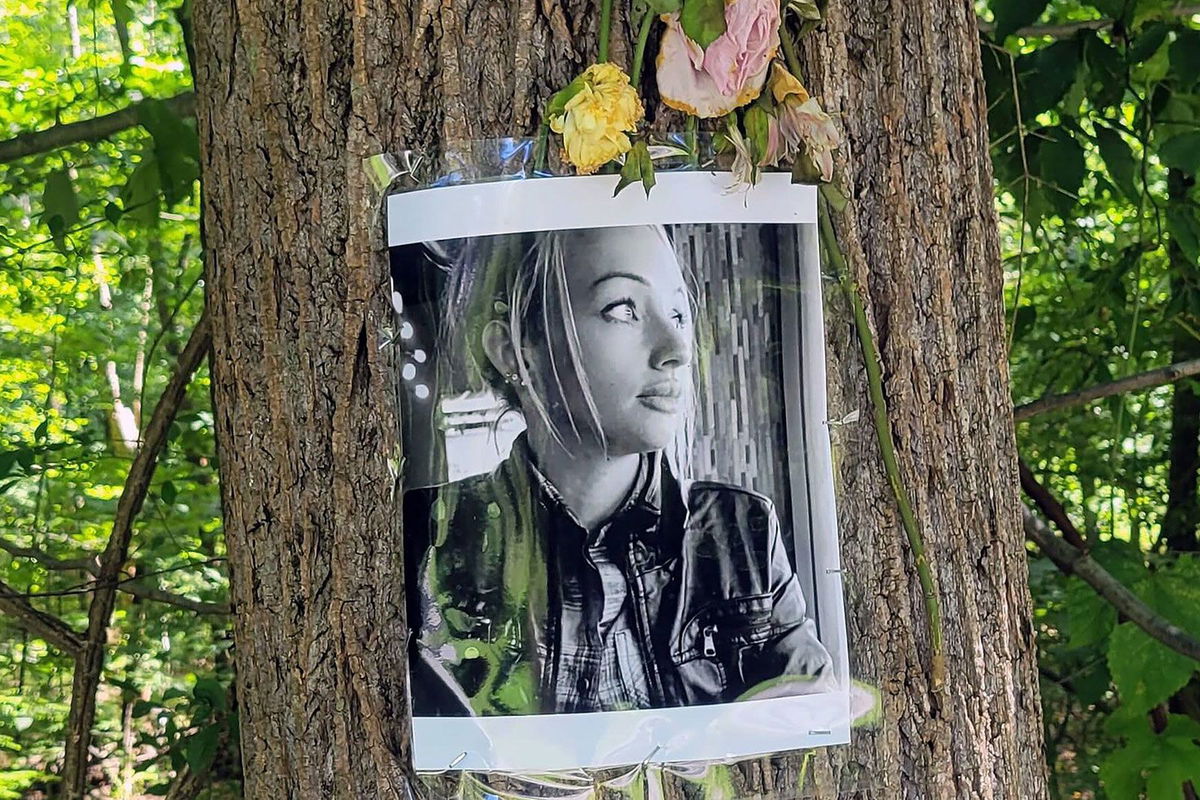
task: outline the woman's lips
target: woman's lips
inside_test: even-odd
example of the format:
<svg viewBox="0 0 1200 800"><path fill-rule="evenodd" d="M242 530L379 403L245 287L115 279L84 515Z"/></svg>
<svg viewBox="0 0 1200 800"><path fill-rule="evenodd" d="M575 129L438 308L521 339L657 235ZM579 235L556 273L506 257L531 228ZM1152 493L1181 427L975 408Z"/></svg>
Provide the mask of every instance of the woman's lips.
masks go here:
<svg viewBox="0 0 1200 800"><path fill-rule="evenodd" d="M645 406L653 410L664 413L674 413L677 409L681 393L680 385L675 381L665 381L646 387L638 396L638 401Z"/></svg>

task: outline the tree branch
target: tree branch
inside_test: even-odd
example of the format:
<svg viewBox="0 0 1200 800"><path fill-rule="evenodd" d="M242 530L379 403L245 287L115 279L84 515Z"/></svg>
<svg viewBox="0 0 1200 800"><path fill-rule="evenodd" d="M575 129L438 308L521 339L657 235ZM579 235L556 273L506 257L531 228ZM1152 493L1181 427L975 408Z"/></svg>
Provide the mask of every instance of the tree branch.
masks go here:
<svg viewBox="0 0 1200 800"><path fill-rule="evenodd" d="M117 111L94 118L56 125L48 128L23 134L11 139L0 141L0 163L6 163L28 156L47 152L81 142L99 140L140 124L140 108L151 100L143 100L129 105ZM190 117L195 115L195 94L189 90L161 101L179 117Z"/></svg>
<svg viewBox="0 0 1200 800"><path fill-rule="evenodd" d="M1089 555L1056 536L1027 505L1023 505L1023 524L1025 533L1064 573L1079 576L1124 617L1135 624L1147 634L1171 649L1200 662L1200 641L1155 612Z"/></svg>
<svg viewBox="0 0 1200 800"><path fill-rule="evenodd" d="M1022 459L1018 459L1020 482L1022 489L1035 503L1044 515L1056 524L1066 540L1075 547L1081 550L1087 550L1087 542L1070 519L1062 505L1047 489L1038 482L1027 465Z"/></svg>
<svg viewBox="0 0 1200 800"><path fill-rule="evenodd" d="M1107 383L1099 384L1069 393L1044 397L1032 402L1014 408L1014 421L1022 421L1045 412L1083 404L1099 399L1119 394L1162 385L1200 374L1200 359L1193 359L1140 373Z"/></svg>
<svg viewBox="0 0 1200 800"><path fill-rule="evenodd" d="M1115 24L1115 20L1110 18L1096 19L1054 24L1028 26L1017 29L1013 35L1024 37L1042 37L1059 38L1068 37L1081 30L1099 30L1109 28ZM1175 17L1186 17L1200 14L1200 5L1181 5L1161 12L1164 16ZM980 20L978 27L981 32L989 33L993 31L995 27L993 23Z"/></svg>
<svg viewBox="0 0 1200 800"><path fill-rule="evenodd" d="M0 580L0 610L17 625L31 634L39 637L74 659L78 659L83 652L84 642L79 634L58 618L33 607L23 595L4 582Z"/></svg>
<svg viewBox="0 0 1200 800"><path fill-rule="evenodd" d="M228 604L194 600L185 596L159 589L138 579L120 581L117 588L126 593L146 600L174 606L200 614L220 615L231 613ZM20 546L0 536L0 549L16 557L28 558L37 562L47 569L58 571L84 571L95 577L99 572L99 562L96 556L71 559L59 559L37 548Z"/></svg>
<svg viewBox="0 0 1200 800"><path fill-rule="evenodd" d="M118 504L110 538L100 560L95 592L89 607L87 632L83 652L77 661L74 675L62 780L61 796L73 800L84 797L91 728L95 718L96 693L105 660L106 633L114 606L119 574L127 559L133 522L142 506L170 426L183 399L194 372L201 364L211 345L211 327L206 307L191 335L144 431L144 438L131 466Z"/></svg>

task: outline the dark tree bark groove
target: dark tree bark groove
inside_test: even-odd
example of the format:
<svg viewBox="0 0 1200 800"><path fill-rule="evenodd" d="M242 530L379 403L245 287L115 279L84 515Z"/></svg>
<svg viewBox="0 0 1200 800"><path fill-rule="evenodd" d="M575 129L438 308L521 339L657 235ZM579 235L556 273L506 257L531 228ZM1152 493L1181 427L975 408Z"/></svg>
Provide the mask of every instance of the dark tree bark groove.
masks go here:
<svg viewBox="0 0 1200 800"><path fill-rule="evenodd" d="M598 9L586 0L397 0L391 4L196 0L195 10L197 91L210 257L206 289L213 319L213 386L231 575L247 797L405 797L407 740L401 540L395 467L404 455L395 426L390 357L379 338L389 319L381 224L362 158L412 147L432 153L457 141L536 132L539 106L593 58ZM887 396L903 470L940 584L949 681L935 692L927 669L930 638L916 576L869 424L837 428L843 554L855 673L882 689L884 722L810 764L817 794L918 799L1045 797L1040 715L1005 357L1000 270L975 16L966 0L887 0L871 7L833 2L825 23L801 44L808 79L847 134L837 158L853 201L835 225L879 339ZM864 373L845 307L833 298L829 322L831 418L868 407ZM794 756L753 761L732 772L736 790L794 797L801 760ZM612 59L628 65L630 29L624 4L618 3ZM682 797L684 784L668 778L667 795Z"/></svg>

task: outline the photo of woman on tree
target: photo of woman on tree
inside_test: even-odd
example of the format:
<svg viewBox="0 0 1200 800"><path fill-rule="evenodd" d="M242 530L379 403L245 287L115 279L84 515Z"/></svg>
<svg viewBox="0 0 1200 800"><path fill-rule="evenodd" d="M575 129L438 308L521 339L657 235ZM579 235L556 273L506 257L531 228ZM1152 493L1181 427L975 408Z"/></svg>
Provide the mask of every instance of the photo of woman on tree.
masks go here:
<svg viewBox="0 0 1200 800"><path fill-rule="evenodd" d="M414 713L421 716L615 711L733 701L767 681L791 676L795 692L823 692L831 681L830 657L819 641L781 537L780 523L770 498L729 483L686 480L695 350L692 298L664 228L644 226L512 234L473 240L450 279L449 339L461 337L484 381L526 424L506 460L487 474L407 493L405 513L413 572L410 619L419 620L412 655Z"/></svg>

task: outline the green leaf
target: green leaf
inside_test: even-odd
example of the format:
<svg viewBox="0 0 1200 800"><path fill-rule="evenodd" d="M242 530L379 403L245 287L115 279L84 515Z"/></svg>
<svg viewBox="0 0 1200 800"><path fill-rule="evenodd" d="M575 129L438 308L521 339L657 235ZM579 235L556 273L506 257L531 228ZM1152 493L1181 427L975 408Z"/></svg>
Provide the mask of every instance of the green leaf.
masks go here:
<svg viewBox="0 0 1200 800"><path fill-rule="evenodd" d="M1144 712L1165 701L1186 684L1200 664L1168 648L1151 638L1131 621L1118 625L1110 640L1108 655L1109 668L1124 706L1133 711Z"/></svg>
<svg viewBox="0 0 1200 800"><path fill-rule="evenodd" d="M78 200L72 180L66 169L60 169L47 176L43 193L43 220L53 236L60 237L69 229L78 223L80 218Z"/></svg>
<svg viewBox="0 0 1200 800"><path fill-rule="evenodd" d="M997 140L1011 132L1016 126L1016 112L1013 100L1013 66L1009 52L989 47L982 47L981 52L982 70L984 78L987 102L988 127L992 140Z"/></svg>
<svg viewBox="0 0 1200 800"><path fill-rule="evenodd" d="M144 226L149 227L157 225L159 219L160 197L160 172L152 151L147 150L143 155L142 160L127 180L120 193L120 197L124 210L123 218L129 219Z"/></svg>
<svg viewBox="0 0 1200 800"><path fill-rule="evenodd" d="M185 757L188 765L196 775L200 775L211 765L216 753L222 726L214 724L202 728L188 738L185 744Z"/></svg>
<svg viewBox="0 0 1200 800"><path fill-rule="evenodd" d="M158 100L148 100L139 105L139 121L153 137L155 158L159 171L160 187L168 208L189 197L199 176L199 141L194 125L175 114L168 105Z"/></svg>
<svg viewBox="0 0 1200 800"><path fill-rule="evenodd" d="M35 441L41 441L46 435L48 431L49 419L47 416L37 427L34 432L34 437Z"/></svg>
<svg viewBox="0 0 1200 800"><path fill-rule="evenodd" d="M1179 800L1182 796L1182 785L1187 781L1200 781L1200 749L1193 740L1200 738L1200 723L1180 714L1169 714L1166 728L1159 734L1154 733L1142 715L1131 715L1119 710L1114 716L1120 722L1119 727L1108 724L1106 728L1127 740L1125 745L1112 753L1101 766L1100 773L1108 798L1138 798L1144 793L1147 800Z"/></svg>
<svg viewBox="0 0 1200 800"><path fill-rule="evenodd" d="M165 504L172 504L175 500L177 496L177 489L171 481L164 481L160 487L159 495Z"/></svg>
<svg viewBox="0 0 1200 800"><path fill-rule="evenodd" d="M991 6L995 23L994 35L997 42L1003 42L1005 38L1020 28L1030 25L1038 19L1049 4L1049 0L992 0Z"/></svg>
<svg viewBox="0 0 1200 800"><path fill-rule="evenodd" d="M749 145L750 155L752 164L757 165L761 164L765 157L769 146L769 131L770 121L768 113L758 105L752 105L743 113L743 125Z"/></svg>
<svg viewBox="0 0 1200 800"><path fill-rule="evenodd" d="M823 19L819 5L813 0L787 0L786 5L786 10L794 14L797 18L801 20L817 22Z"/></svg>
<svg viewBox="0 0 1200 800"><path fill-rule="evenodd" d="M1083 648L1101 643L1108 638L1117 622L1117 615L1111 604L1098 595L1093 587L1079 578L1068 583L1066 591L1066 606L1069 630L1068 643L1071 648Z"/></svg>
<svg viewBox="0 0 1200 800"><path fill-rule="evenodd" d="M131 711L133 717L138 718L142 717L150 713L158 707L156 704L146 701L140 700L133 704L133 707Z"/></svg>
<svg viewBox="0 0 1200 800"><path fill-rule="evenodd" d="M118 224L124 212L119 205L110 202L105 205L104 212L105 218L113 225Z"/></svg>
<svg viewBox="0 0 1200 800"><path fill-rule="evenodd" d="M628 186L638 182L642 183L647 196L655 183L654 169L647 145L644 140L638 140L626 155L624 164L621 169L618 183L614 191L614 198Z"/></svg>
<svg viewBox="0 0 1200 800"><path fill-rule="evenodd" d="M1188 261L1193 264L1200 264L1200 223L1194 206L1177 203L1168 206L1166 212L1168 232Z"/></svg>
<svg viewBox="0 0 1200 800"><path fill-rule="evenodd" d="M1181 90L1191 90L1200 80L1200 30L1192 29L1176 30L1175 39L1170 46L1169 55L1171 74Z"/></svg>
<svg viewBox="0 0 1200 800"><path fill-rule="evenodd" d="M683 0L680 22L683 32L704 50L726 31L724 0Z"/></svg>
<svg viewBox="0 0 1200 800"><path fill-rule="evenodd" d="M1019 77L1021 114L1023 120L1029 120L1059 103L1075 81L1082 62L1082 46L1079 40L1072 39L1058 42L1017 58L1016 66Z"/></svg>
<svg viewBox="0 0 1200 800"><path fill-rule="evenodd" d="M1126 747L1114 750L1100 763L1100 778L1109 798L1138 798L1144 785L1142 770L1145 763L1144 755L1139 750Z"/></svg>
<svg viewBox="0 0 1200 800"><path fill-rule="evenodd" d="M1083 55L1088 77L1088 95L1094 105L1100 110L1119 104L1124 96L1126 87L1126 69L1124 59L1118 50L1095 33L1091 31L1084 40Z"/></svg>
<svg viewBox="0 0 1200 800"><path fill-rule="evenodd" d="M200 678L193 689L193 695L196 700L206 703L215 710L224 711L226 702L226 691L223 685L214 678Z"/></svg>
<svg viewBox="0 0 1200 800"><path fill-rule="evenodd" d="M1036 157L1040 176L1058 190L1050 192L1049 201L1064 219L1069 216L1076 203L1076 198L1087 172L1084 150L1075 139L1062 128L1047 130L1046 134L1052 137L1049 141L1042 141L1036 151Z"/></svg>
<svg viewBox="0 0 1200 800"><path fill-rule="evenodd" d="M652 159L648 151L640 156L641 164L641 180L646 196L649 197L650 192L656 182L655 170Z"/></svg>
<svg viewBox="0 0 1200 800"><path fill-rule="evenodd" d="M1158 149L1159 158L1166 166L1176 168L1192 175L1200 174L1200 131L1192 131L1172 137L1161 144Z"/></svg>
<svg viewBox="0 0 1200 800"><path fill-rule="evenodd" d="M1170 28L1164 22L1154 22L1145 26L1140 33L1131 42L1127 51L1128 59L1131 63L1144 62L1156 54L1165 41Z"/></svg>
<svg viewBox="0 0 1200 800"><path fill-rule="evenodd" d="M163 703L167 702L173 699L190 696L188 692L177 687L173 687L165 691L163 698Z"/></svg>
<svg viewBox="0 0 1200 800"><path fill-rule="evenodd" d="M582 73L574 79L565 87L554 94L548 102L546 110L546 120L552 120L564 114L568 103L587 85Z"/></svg>
<svg viewBox="0 0 1200 800"><path fill-rule="evenodd" d="M1013 335L1015 340L1020 340L1031 329L1037 318L1037 311L1036 307L1029 305L1022 305L1016 310L1015 314Z"/></svg>
<svg viewBox="0 0 1200 800"><path fill-rule="evenodd" d="M1101 156L1114 183L1129 200L1136 202L1140 195L1139 189L1138 164L1129 145L1119 133L1107 127L1095 125L1095 136Z"/></svg>
<svg viewBox="0 0 1200 800"><path fill-rule="evenodd" d="M682 0L644 0L648 7L657 15L673 13L678 12L682 6Z"/></svg>
<svg viewBox="0 0 1200 800"><path fill-rule="evenodd" d="M1104 659L1098 659L1081 672L1077 672L1073 678L1072 683L1077 699L1086 706L1098 703L1108 693L1111 683L1111 677Z"/></svg>

